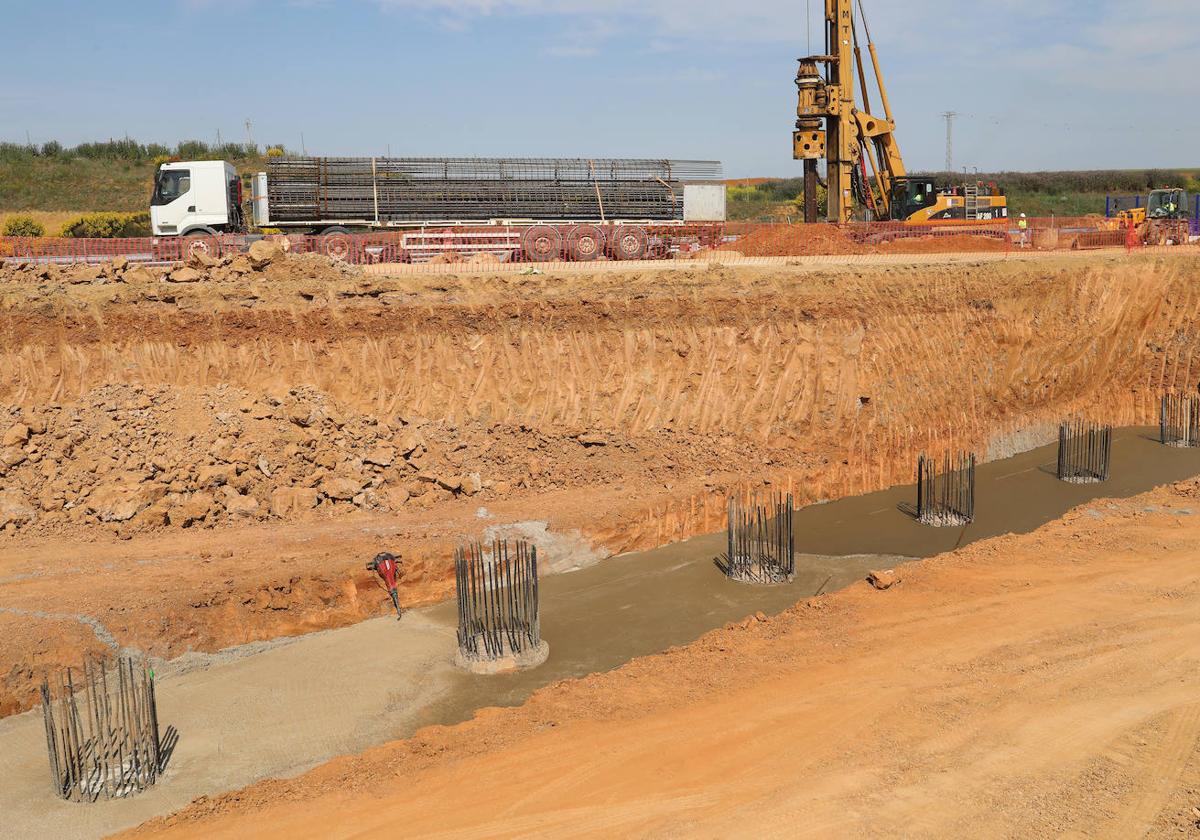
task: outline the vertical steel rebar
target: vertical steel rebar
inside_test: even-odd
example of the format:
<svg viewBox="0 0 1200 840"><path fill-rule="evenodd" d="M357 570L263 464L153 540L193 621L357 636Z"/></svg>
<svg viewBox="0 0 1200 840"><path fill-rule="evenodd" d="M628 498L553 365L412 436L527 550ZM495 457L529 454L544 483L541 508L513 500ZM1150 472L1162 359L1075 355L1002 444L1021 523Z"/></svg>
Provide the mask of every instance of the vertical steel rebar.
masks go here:
<svg viewBox="0 0 1200 840"><path fill-rule="evenodd" d="M41 695L50 769L56 795L67 800L86 801L124 797L155 783L161 771L161 752L153 680L146 665L124 656L111 660L85 660L80 673L81 682L76 682L74 669L68 668L53 677L48 675L42 680Z"/></svg>
<svg viewBox="0 0 1200 840"><path fill-rule="evenodd" d="M478 542L458 549L455 554L457 598L459 616L458 641L460 650L469 658L497 659L510 654L518 654L541 645L536 547L522 541L497 540L493 543L490 557L486 555Z"/></svg>
<svg viewBox="0 0 1200 840"><path fill-rule="evenodd" d="M975 510L976 456L972 453L945 454L940 463L923 453L918 459L917 492L917 519L924 524L936 526L951 526L968 524L974 520Z"/></svg>

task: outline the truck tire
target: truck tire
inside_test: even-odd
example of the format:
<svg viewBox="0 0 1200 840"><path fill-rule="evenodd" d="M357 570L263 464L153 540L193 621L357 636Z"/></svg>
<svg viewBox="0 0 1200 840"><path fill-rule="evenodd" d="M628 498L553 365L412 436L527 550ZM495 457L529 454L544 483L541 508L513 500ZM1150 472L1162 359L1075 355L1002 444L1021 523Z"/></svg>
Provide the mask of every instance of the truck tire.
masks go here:
<svg viewBox="0 0 1200 840"><path fill-rule="evenodd" d="M578 225L571 230L567 237L567 252L571 260L580 262L594 261L604 254L605 239L603 230L595 225Z"/></svg>
<svg viewBox="0 0 1200 840"><path fill-rule="evenodd" d="M349 261L353 252L353 241L349 233L345 228L335 227L324 230L320 239L319 248L321 253L333 259Z"/></svg>
<svg viewBox="0 0 1200 840"><path fill-rule="evenodd" d="M610 253L613 259L620 260L638 260L644 258L647 252L649 241L648 235L644 229L634 226L617 226L613 231L610 241Z"/></svg>
<svg viewBox="0 0 1200 840"><path fill-rule="evenodd" d="M527 230L522 237L522 251L526 259L532 262L547 262L561 259L563 239L561 234L557 228L546 225L538 225Z"/></svg>
<svg viewBox="0 0 1200 840"><path fill-rule="evenodd" d="M183 246L183 258L187 260L195 256L204 256L214 258L220 258L220 246L219 241L213 233L205 230L192 231L185 235Z"/></svg>

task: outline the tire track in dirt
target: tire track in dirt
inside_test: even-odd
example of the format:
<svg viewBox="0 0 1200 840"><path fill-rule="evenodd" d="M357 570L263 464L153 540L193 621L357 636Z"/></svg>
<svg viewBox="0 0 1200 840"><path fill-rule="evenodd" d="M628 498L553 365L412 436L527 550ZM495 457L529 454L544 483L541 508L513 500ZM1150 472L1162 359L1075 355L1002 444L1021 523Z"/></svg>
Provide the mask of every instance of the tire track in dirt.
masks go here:
<svg viewBox="0 0 1200 840"><path fill-rule="evenodd" d="M1098 832L1099 836L1122 840L1147 836L1155 824L1157 818L1175 791L1185 767L1195 754L1200 736L1200 703L1193 703L1171 713L1163 740L1147 755L1139 761L1139 784L1133 797L1121 809L1120 813Z"/></svg>

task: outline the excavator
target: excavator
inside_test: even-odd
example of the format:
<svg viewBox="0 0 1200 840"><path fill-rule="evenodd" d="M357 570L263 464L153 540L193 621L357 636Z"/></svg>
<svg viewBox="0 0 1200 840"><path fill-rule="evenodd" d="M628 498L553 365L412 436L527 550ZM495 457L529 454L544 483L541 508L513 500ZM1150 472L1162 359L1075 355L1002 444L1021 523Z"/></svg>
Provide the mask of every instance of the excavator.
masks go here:
<svg viewBox="0 0 1200 840"><path fill-rule="evenodd" d="M895 135L896 125L862 0L825 0L825 53L801 58L796 81L799 97L793 143L795 159L804 161L804 205L806 222L817 222L818 160L827 161L827 221L842 224L859 218L917 223L967 224L1009 217L1006 198L994 184L979 183L948 187L938 185L928 177L908 177ZM858 36L858 20L862 25L884 116L872 114L869 86ZM856 98L856 78L861 95L861 108Z"/></svg>

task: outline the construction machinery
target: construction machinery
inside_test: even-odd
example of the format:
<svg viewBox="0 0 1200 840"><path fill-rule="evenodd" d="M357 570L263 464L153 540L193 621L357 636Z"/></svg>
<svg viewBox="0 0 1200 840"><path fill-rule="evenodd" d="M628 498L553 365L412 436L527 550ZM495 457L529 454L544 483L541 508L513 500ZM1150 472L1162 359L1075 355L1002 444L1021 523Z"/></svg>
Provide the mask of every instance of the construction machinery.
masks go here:
<svg viewBox="0 0 1200 840"><path fill-rule="evenodd" d="M793 135L794 159L804 160L804 202L806 222L817 222L818 160L827 161L827 221L841 224L860 218L925 223L969 223L1008 217L1007 199L994 184L973 184L945 187L926 177L908 177L895 135L896 124L861 0L825 0L825 53L799 59L797 124ZM858 20L862 23L883 116L872 113L870 88L858 36ZM856 99L856 81L861 103Z"/></svg>
<svg viewBox="0 0 1200 840"><path fill-rule="evenodd" d="M1190 196L1186 190L1178 187L1170 187L1151 191L1146 199L1141 196L1108 198L1106 202L1106 213L1111 225L1123 229L1132 229L1137 240L1150 245L1181 244L1188 242L1193 235L1200 235L1200 196Z"/></svg>

